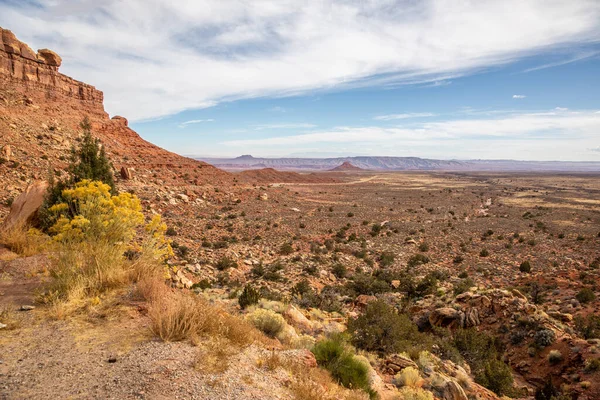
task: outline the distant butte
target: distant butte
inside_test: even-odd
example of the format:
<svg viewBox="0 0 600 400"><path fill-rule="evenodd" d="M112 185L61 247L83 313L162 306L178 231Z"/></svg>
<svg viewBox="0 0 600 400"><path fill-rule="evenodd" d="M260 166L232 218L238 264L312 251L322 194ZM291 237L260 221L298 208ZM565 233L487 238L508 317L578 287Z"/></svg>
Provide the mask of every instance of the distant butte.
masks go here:
<svg viewBox="0 0 600 400"><path fill-rule="evenodd" d="M348 161L345 161L340 165L334 168L330 169L330 171L335 172L340 172L357 171L361 171L365 170L354 165Z"/></svg>

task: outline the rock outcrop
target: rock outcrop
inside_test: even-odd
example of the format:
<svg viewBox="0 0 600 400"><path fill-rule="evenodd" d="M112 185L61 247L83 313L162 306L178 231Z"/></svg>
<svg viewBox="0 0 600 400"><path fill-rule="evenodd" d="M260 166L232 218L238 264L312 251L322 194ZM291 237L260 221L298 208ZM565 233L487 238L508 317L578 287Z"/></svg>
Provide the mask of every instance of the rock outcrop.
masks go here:
<svg viewBox="0 0 600 400"><path fill-rule="evenodd" d="M28 223L36 216L39 209L43 203L45 194L48 187L48 183L44 181L40 181L34 183L31 185L13 201L9 214L2 224L2 228L9 230L13 227Z"/></svg>
<svg viewBox="0 0 600 400"><path fill-rule="evenodd" d="M36 53L26 44L18 40L10 30L0 28L1 37L0 48L0 82L5 83L9 81L13 83L20 83L19 87L26 93L33 91L44 91L49 97L66 96L88 102L99 112L103 112L103 93L92 86L71 78L58 72L58 69L62 62L61 57L53 51L46 49L41 49Z"/></svg>

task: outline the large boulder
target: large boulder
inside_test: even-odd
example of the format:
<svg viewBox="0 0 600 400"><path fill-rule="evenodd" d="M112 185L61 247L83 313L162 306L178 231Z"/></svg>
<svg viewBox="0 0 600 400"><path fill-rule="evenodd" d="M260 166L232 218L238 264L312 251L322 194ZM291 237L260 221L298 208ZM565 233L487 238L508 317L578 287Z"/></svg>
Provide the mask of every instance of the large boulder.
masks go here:
<svg viewBox="0 0 600 400"><path fill-rule="evenodd" d="M13 202L9 214L2 224L2 229L10 229L17 226L27 224L34 220L37 215L39 208L42 206L48 185L48 182L42 181L38 181L28 186Z"/></svg>
<svg viewBox="0 0 600 400"><path fill-rule="evenodd" d="M58 54L51 50L47 49L40 49L37 54L37 58L38 60L43 62L48 65L58 67L61 65L62 61L61 57Z"/></svg>
<svg viewBox="0 0 600 400"><path fill-rule="evenodd" d="M441 327L462 327L464 323L465 315L462 311L458 310L448 307L443 307L432 311L429 315L429 321L432 326Z"/></svg>

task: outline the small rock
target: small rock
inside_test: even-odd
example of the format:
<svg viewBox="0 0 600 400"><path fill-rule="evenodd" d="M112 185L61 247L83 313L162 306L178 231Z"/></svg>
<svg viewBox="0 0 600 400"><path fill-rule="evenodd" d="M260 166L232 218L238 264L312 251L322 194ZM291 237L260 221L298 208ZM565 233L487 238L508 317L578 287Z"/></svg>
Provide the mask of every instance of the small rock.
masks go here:
<svg viewBox="0 0 600 400"><path fill-rule="evenodd" d="M4 329L8 326L6 324L0 323L0 329Z"/></svg>
<svg viewBox="0 0 600 400"><path fill-rule="evenodd" d="M116 363L117 359L116 356L110 356L108 359L108 363Z"/></svg>
<svg viewBox="0 0 600 400"><path fill-rule="evenodd" d="M22 305L20 308L21 311L29 311L35 309L35 306L29 305Z"/></svg>

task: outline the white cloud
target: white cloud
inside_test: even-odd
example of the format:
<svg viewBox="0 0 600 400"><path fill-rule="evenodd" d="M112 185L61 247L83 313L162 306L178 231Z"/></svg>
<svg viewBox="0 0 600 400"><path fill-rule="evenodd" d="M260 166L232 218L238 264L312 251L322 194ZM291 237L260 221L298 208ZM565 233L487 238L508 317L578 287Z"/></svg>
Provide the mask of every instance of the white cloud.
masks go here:
<svg viewBox="0 0 600 400"><path fill-rule="evenodd" d="M514 99L520 99L527 98L525 97L527 96L523 95L516 94L511 97Z"/></svg>
<svg viewBox="0 0 600 400"><path fill-rule="evenodd" d="M436 115L432 113L405 113L403 114L396 114L382 115L374 117L373 119L378 120L384 121L404 119L419 118L432 117Z"/></svg>
<svg viewBox="0 0 600 400"><path fill-rule="evenodd" d="M214 119L198 119L194 120L190 120L179 124L179 128L183 128L189 125L194 124L209 122L214 122Z"/></svg>
<svg viewBox="0 0 600 400"><path fill-rule="evenodd" d="M389 0L356 1L352 0L255 0L250 2L234 0L173 1L113 0L76 2L71 0L0 2L0 26L14 30L18 37L36 48L51 47L64 57L61 71L104 90L107 111L127 116L132 121L169 115L186 109L212 106L218 102L260 96L280 96L350 86L387 85L421 82L435 83L540 53L548 53L560 49L567 58L587 44L600 41L600 3L596 0L561 1L557 0L495 0L472 2Z"/></svg>
<svg viewBox="0 0 600 400"><path fill-rule="evenodd" d="M279 106L275 106L267 109L267 111L279 113L284 113L288 111L283 107Z"/></svg>
<svg viewBox="0 0 600 400"><path fill-rule="evenodd" d="M560 112L561 111L568 111L568 108L560 107L556 107L555 110Z"/></svg>
<svg viewBox="0 0 600 400"><path fill-rule="evenodd" d="M465 158L552 159L574 160L585 159L585 151L597 143L597 134L600 130L600 116L595 111L573 111L501 114L495 118L447 120L423 123L417 125L389 127L372 126L362 127L336 127L332 129L289 136L278 136L266 138L227 141L220 143L233 149L240 148L261 150L280 154L291 146L300 152L306 147L311 148L317 145L332 144L336 147L345 146L351 151L357 153L364 152L370 145L374 150L373 155L405 155L410 154L426 157L447 158L447 154L455 154Z"/></svg>
<svg viewBox="0 0 600 400"><path fill-rule="evenodd" d="M254 130L258 130L279 129L304 129L313 128L317 125L306 123L278 123L276 124L268 124L258 125L254 127Z"/></svg>

